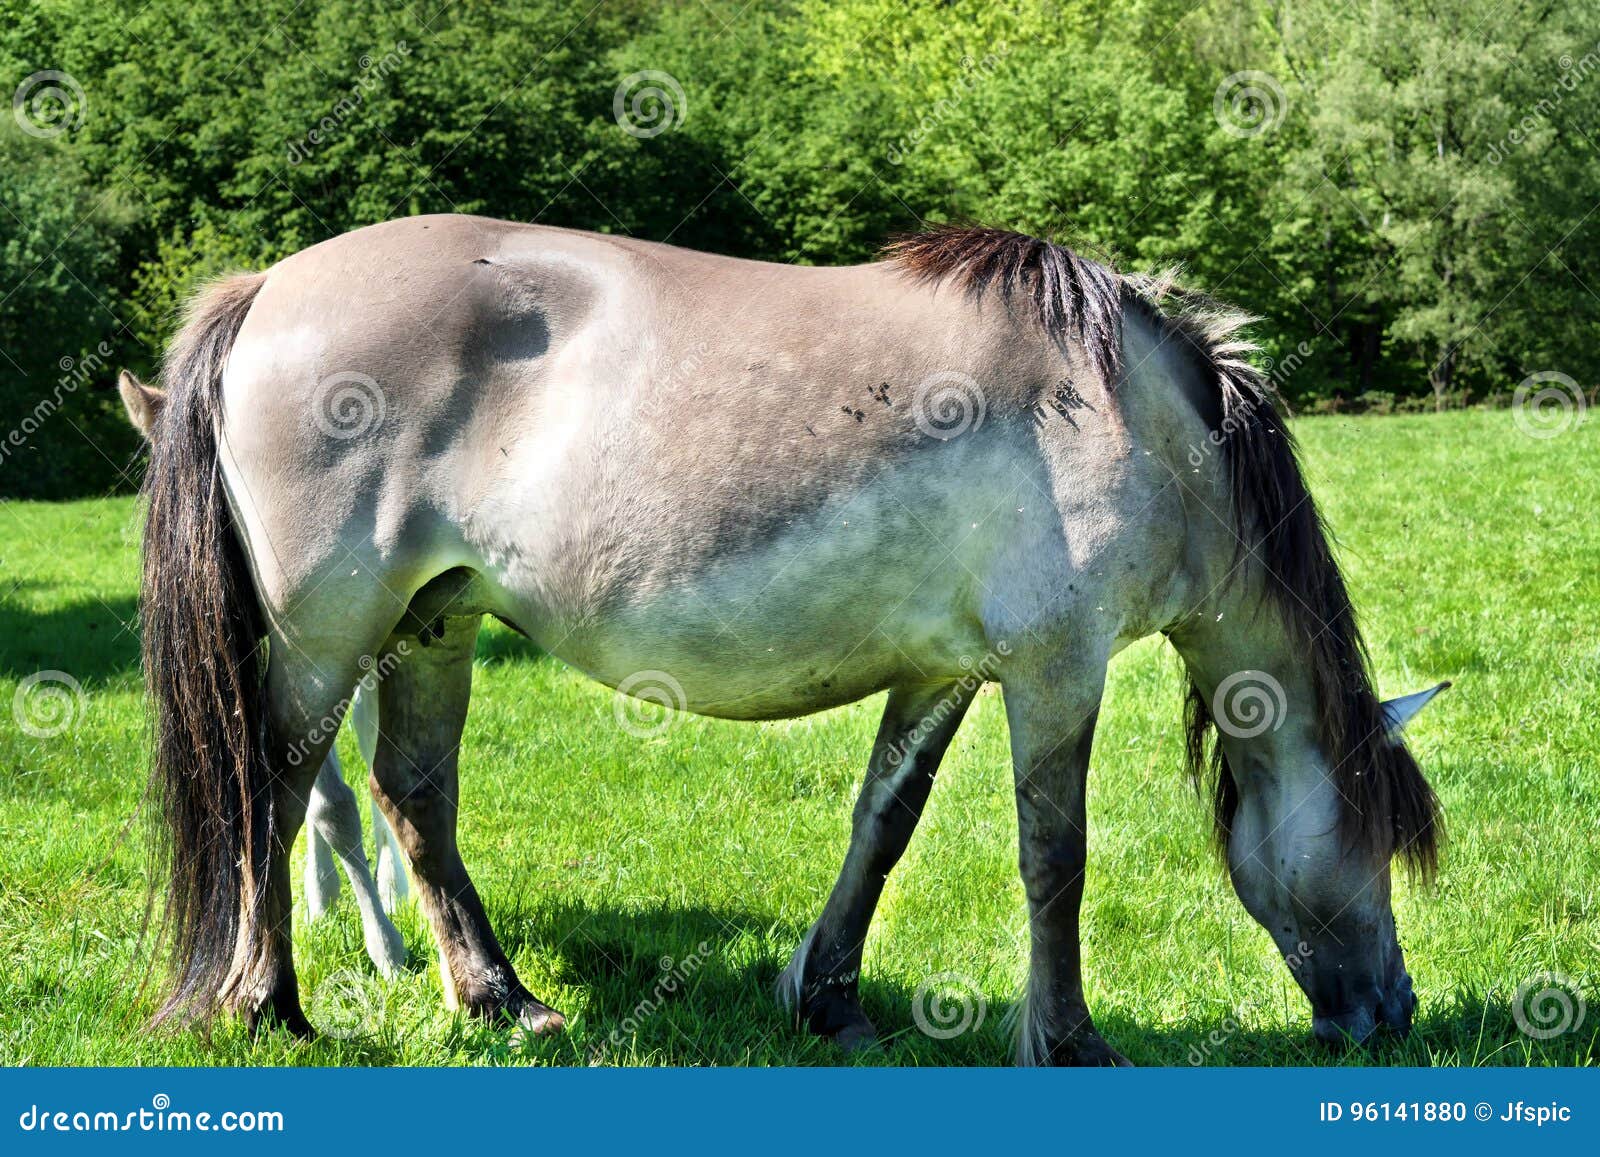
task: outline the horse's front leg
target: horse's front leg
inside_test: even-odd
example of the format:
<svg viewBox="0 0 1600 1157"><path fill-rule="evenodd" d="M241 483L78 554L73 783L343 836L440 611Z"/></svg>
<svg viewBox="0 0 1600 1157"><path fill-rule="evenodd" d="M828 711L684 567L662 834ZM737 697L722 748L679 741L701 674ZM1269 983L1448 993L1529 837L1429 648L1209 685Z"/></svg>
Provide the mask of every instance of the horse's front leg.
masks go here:
<svg viewBox="0 0 1600 1157"><path fill-rule="evenodd" d="M1005 683L1005 695L1012 748L1019 824L1019 864L1028 902L1031 945L1030 966L1017 1048L1017 1063L1025 1065L1120 1065L1129 1063L1103 1040L1094 1027L1084 997L1080 962L1079 917L1086 863L1086 780L1105 667L1097 663L1092 673L1064 671ZM1092 696L1081 692L1092 677Z"/></svg>
<svg viewBox="0 0 1600 1157"><path fill-rule="evenodd" d="M892 689L853 815L851 842L841 871L824 909L778 982L779 999L814 1033L832 1038L846 1049L864 1046L875 1039L875 1029L861 1008L858 989L864 942L887 877L904 852L919 819L941 759L964 714L977 680Z"/></svg>

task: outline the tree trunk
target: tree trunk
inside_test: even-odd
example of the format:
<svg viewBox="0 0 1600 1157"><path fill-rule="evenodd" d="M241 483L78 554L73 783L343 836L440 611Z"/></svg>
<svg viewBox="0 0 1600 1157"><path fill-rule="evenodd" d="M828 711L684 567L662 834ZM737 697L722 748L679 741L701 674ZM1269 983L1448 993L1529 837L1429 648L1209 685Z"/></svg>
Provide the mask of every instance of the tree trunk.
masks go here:
<svg viewBox="0 0 1600 1157"><path fill-rule="evenodd" d="M1436 412L1443 412L1445 405L1445 399L1451 387L1455 358L1455 343L1446 343L1441 351L1440 355L1429 374L1429 381L1435 396Z"/></svg>

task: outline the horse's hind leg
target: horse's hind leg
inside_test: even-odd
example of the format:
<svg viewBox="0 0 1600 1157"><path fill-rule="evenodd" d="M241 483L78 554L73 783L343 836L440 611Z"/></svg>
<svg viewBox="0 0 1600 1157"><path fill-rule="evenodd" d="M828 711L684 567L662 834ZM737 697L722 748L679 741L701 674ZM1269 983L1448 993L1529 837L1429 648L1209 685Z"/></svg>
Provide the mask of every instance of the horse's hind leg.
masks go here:
<svg viewBox="0 0 1600 1157"><path fill-rule="evenodd" d="M377 884L380 901L385 912L394 913L409 897L409 883L402 850L398 839L383 812L377 798L373 795L371 809L375 842L378 857Z"/></svg>
<svg viewBox="0 0 1600 1157"><path fill-rule="evenodd" d="M270 1019L299 1035L310 1036L313 1030L300 1005L292 952L292 882L289 852L305 820L316 775L328 751L345 705L343 695L355 679L357 647L350 648L348 664L326 651L314 659L279 628L271 636L267 676L267 759L273 771L270 786L271 831L264 874L264 894L257 897L258 920L242 927L230 975L219 996L220 1004L243 1015L252 1026Z"/></svg>
<svg viewBox="0 0 1600 1157"><path fill-rule="evenodd" d="M420 897L438 942L442 980L448 1006L464 1008L486 1019L509 1017L531 1032L559 1030L564 1018L534 998L522 985L495 937L457 848L459 746L470 697L472 658L480 618L473 616L444 620L443 636L423 646L417 637L405 639L407 654L378 687L380 731L372 771L373 791L389 819L410 862Z"/></svg>
<svg viewBox="0 0 1600 1157"><path fill-rule="evenodd" d="M383 912L363 846L360 810L355 794L345 782L336 751L331 748L315 781L308 808L308 856L320 845L325 856L336 857L348 877L360 912L366 951L376 967L386 978L396 975L407 957L403 937ZM319 914L314 897L307 895L311 919L315 920ZM314 866L308 857L308 883ZM337 895L337 873L333 894Z"/></svg>
<svg viewBox="0 0 1600 1157"><path fill-rule="evenodd" d="M794 955L778 984L779 999L814 1033L830 1037L848 1049L874 1040L875 1031L859 1004L858 986L865 939L888 874L903 855L927 800L938 765L968 706L972 689L960 682L891 690L864 782L854 810L851 841L841 872L822 913Z"/></svg>
<svg viewBox="0 0 1600 1157"><path fill-rule="evenodd" d="M1100 1036L1093 1025L1083 993L1080 961L1079 914L1087 856L1085 792L1091 744L1103 685L1104 661L1098 658L1090 665L1067 664L1061 669L1006 678L1005 697L1012 750L1019 824L1019 864L1028 901L1031 946L1029 975L1021 1018L1017 1057L1019 1064L1127 1064Z"/></svg>
<svg viewBox="0 0 1600 1157"><path fill-rule="evenodd" d="M384 911L392 914L407 898L409 888L400 845L376 798L372 796L370 809L377 860L376 874L378 894ZM350 710L349 717L362 759L370 771L375 762L379 728L377 691L358 686Z"/></svg>

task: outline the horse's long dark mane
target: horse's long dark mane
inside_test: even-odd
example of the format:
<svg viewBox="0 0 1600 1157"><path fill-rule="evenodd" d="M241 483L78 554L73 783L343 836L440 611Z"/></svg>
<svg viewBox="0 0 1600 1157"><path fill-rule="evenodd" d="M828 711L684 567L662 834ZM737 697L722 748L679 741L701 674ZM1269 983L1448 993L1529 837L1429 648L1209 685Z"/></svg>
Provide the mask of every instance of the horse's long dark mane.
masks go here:
<svg viewBox="0 0 1600 1157"><path fill-rule="evenodd" d="M943 225L894 239L885 249L884 255L921 281L952 281L976 297L994 289L1010 309L1020 303L1043 330L1061 345L1076 338L1094 367L1108 383L1113 380L1120 360L1121 280L1114 271L1057 243L992 228Z"/></svg>
<svg viewBox="0 0 1600 1157"><path fill-rule="evenodd" d="M1250 317L1173 285L1171 277L1124 276L1062 245L1002 230L946 225L894 240L884 255L921 281L956 283L975 296L997 291L1010 308L1023 301L1032 319L1060 344L1075 340L1113 390L1122 367L1122 325L1129 309L1139 310L1161 338L1185 347L1197 369L1211 379L1218 396L1217 429L1241 548L1262 580L1265 599L1281 617L1294 644L1304 646L1312 671L1320 743L1343 801L1342 829L1349 844L1379 854L1398 854L1425 873L1434 868L1441 827L1434 795L1404 744L1391 740L1371 679L1367 652L1320 514L1305 484L1294 439L1283 421L1272 383L1248 360L1256 347L1242 336ZM1213 723L1206 700L1191 680L1188 694L1186 751L1189 773L1198 786L1211 781L1217 831L1225 843L1238 801L1237 787L1220 744L1209 741Z"/></svg>

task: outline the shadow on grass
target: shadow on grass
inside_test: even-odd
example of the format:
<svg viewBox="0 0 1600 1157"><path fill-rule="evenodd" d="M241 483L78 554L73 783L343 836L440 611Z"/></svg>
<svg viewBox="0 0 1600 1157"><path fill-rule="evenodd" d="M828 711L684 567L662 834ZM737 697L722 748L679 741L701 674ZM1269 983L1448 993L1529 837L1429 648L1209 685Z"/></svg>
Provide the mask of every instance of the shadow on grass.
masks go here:
<svg viewBox="0 0 1600 1157"><path fill-rule="evenodd" d="M566 1033L514 1043L509 1028L455 1021L444 1044L460 1058L493 1064L558 1064L1003 1066L1012 1063L1014 1002L956 996L934 1011L926 986L874 975L870 963L861 983L862 1004L880 1031L879 1046L851 1055L805 1033L774 1001L774 984L805 928L758 913L692 906L639 911L572 903L500 910L492 916L510 957L537 962L529 985L570 1014ZM1545 1045L1519 1034L1505 1000L1464 993L1420 1015L1407 1041L1384 1036L1369 1047L1329 1051L1311 1039L1308 1008L1299 1023L1279 1030L1242 1029L1231 1017L1210 1015L1174 1024L1152 1024L1133 1010L1105 1008L1096 1020L1105 1037L1138 1065L1183 1067L1282 1066L1427 1066L1436 1056L1469 1064L1593 1064L1596 1031ZM398 1040L341 1041L341 1063L387 1064L400 1059Z"/></svg>
<svg viewBox="0 0 1600 1157"><path fill-rule="evenodd" d="M864 1007L880 1032L880 1043L852 1055L804 1032L774 1001L775 982L804 928L754 913L693 907L632 911L567 903L534 911L503 910L494 917L509 955L522 961L526 982L570 1015L565 1033L517 1042L509 1025L489 1026L458 1017L431 1031L450 1063L600 1065L1008 1066L1015 1051L1009 1025L1018 1008L1013 1000L947 999L941 1009L931 1009L925 985L875 977L870 965L860 984ZM1590 1017L1556 1039L1537 1040L1521 1032L1504 993L1482 995L1464 989L1422 1011L1405 1041L1383 1034L1368 1046L1329 1050L1311 1039L1309 1008L1280 1029L1242 1028L1232 1016L1208 1014L1156 1025L1135 1009L1103 1008L1095 1020L1106 1039L1139 1066L1200 1067L1425 1067L1433 1064L1515 1066L1592 1065L1600 1060L1600 1018ZM414 1007L398 1011L373 1035L314 1043L294 1063L382 1065L404 1063L410 1032L430 1015ZM253 1063L247 1053L232 1063Z"/></svg>
<svg viewBox="0 0 1600 1157"><path fill-rule="evenodd" d="M0 676L19 679L41 670L63 670L81 683L97 683L119 678L138 670L140 659L136 601L131 597L120 597L107 601L91 600L40 612L21 605L14 597L0 598Z"/></svg>

